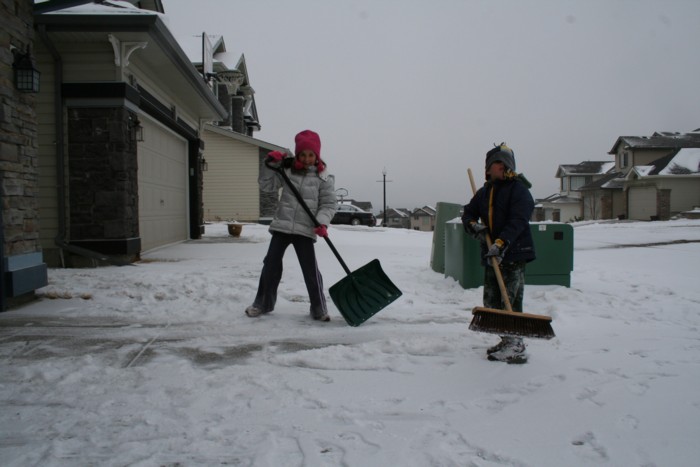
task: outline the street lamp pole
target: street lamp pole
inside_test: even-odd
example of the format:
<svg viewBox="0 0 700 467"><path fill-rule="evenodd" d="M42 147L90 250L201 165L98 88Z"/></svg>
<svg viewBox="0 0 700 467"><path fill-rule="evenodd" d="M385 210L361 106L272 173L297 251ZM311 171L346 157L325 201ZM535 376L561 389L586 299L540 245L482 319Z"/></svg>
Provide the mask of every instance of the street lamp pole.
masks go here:
<svg viewBox="0 0 700 467"><path fill-rule="evenodd" d="M387 214L386 209L387 209L386 202L386 176L387 172L385 167L382 172L383 176L383 226L386 227L387 218Z"/></svg>
<svg viewBox="0 0 700 467"><path fill-rule="evenodd" d="M383 183L383 226L386 226L387 220L387 214L386 193L386 185L387 181L386 179L387 171L385 166L382 171L383 179L381 182Z"/></svg>

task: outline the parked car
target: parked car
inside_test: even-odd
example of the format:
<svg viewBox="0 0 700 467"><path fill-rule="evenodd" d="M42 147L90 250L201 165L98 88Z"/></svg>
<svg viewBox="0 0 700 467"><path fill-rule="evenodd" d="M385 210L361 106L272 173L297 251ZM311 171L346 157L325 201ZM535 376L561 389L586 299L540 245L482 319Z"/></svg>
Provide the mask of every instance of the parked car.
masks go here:
<svg viewBox="0 0 700 467"><path fill-rule="evenodd" d="M348 204L339 204L337 211L330 224L340 224L357 225L376 226L376 219L374 215L354 205Z"/></svg>

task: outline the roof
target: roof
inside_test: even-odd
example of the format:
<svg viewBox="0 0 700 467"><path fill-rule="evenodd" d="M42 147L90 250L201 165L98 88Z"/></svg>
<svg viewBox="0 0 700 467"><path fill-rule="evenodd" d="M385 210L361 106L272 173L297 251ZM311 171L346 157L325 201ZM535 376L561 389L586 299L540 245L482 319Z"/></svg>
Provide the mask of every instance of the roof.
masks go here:
<svg viewBox="0 0 700 467"><path fill-rule="evenodd" d="M682 148L678 152L664 168L659 171L658 175L687 174L696 174L700 173L700 148Z"/></svg>
<svg viewBox="0 0 700 467"><path fill-rule="evenodd" d="M404 218L409 217L410 213L400 209L391 208L387 208L386 213L386 217L391 217L391 218L395 217Z"/></svg>
<svg viewBox="0 0 700 467"><path fill-rule="evenodd" d="M606 173L615 167L615 163L610 161L585 161L574 165L568 164L563 164L559 166L556 176L558 178L571 175L601 175Z"/></svg>
<svg viewBox="0 0 700 467"><path fill-rule="evenodd" d="M624 175L622 172L611 172L598 179L579 188L579 191L588 191L602 189L621 189L623 185Z"/></svg>
<svg viewBox="0 0 700 467"><path fill-rule="evenodd" d="M177 38L180 45L195 67L200 73L204 73L203 59L209 61L204 56L204 37L211 46L211 69L219 83L228 84L228 92L235 95L250 95L250 106L244 107L244 116L248 124L255 126L257 130L261 130L254 96L255 92L250 83L245 56L243 53L228 52L223 36L210 34L203 32L202 34Z"/></svg>
<svg viewBox="0 0 700 467"><path fill-rule="evenodd" d="M221 127L208 123L203 127L207 130L232 139L272 151L287 151L287 149L283 147L257 139L231 130L225 127Z"/></svg>
<svg viewBox="0 0 700 467"><path fill-rule="evenodd" d="M642 148L647 149L663 149L686 148L696 148L700 147L700 132L696 131L688 133L656 132L650 137L623 136L619 137L608 154L615 155L618 151L620 146L636 149Z"/></svg>
<svg viewBox="0 0 700 467"><path fill-rule="evenodd" d="M581 202L580 198L573 197L562 195L557 193L549 196L549 197L537 200L538 203L563 204L578 204Z"/></svg>
<svg viewBox="0 0 700 467"><path fill-rule="evenodd" d="M436 210L430 206L423 206L425 207L415 209L412 214L413 215L434 217L436 214Z"/></svg>
<svg viewBox="0 0 700 467"><path fill-rule="evenodd" d="M700 148L683 148L672 154L665 156L654 161L649 164L641 166L635 166L629 173L627 178L639 178L651 176L676 176L689 175L696 176L700 175Z"/></svg>

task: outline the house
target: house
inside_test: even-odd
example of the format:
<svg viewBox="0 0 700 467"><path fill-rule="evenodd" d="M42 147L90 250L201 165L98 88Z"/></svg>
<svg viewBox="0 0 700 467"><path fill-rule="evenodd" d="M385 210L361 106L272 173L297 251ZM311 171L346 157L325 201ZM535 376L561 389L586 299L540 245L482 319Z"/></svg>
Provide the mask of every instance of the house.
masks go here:
<svg viewBox="0 0 700 467"><path fill-rule="evenodd" d="M533 216L534 220L552 220L571 221L577 219L593 220L600 219L632 219L637 220L666 219L700 205L700 177L697 156L700 145L700 129L689 133L656 132L650 137L620 136L609 152L616 159L611 162L585 162L573 166L561 165L556 175L561 179L561 192L539 201Z"/></svg>
<svg viewBox="0 0 700 467"><path fill-rule="evenodd" d="M700 146L700 129L687 133L657 132L649 137L637 137L623 136L619 137L609 152L615 159L615 171L621 174L622 183L612 189L612 193L617 192L624 200L625 211L622 215L627 218L637 220L668 219L672 216L700 205L700 170L698 159L698 150Z"/></svg>
<svg viewBox="0 0 700 467"><path fill-rule="evenodd" d="M415 209L411 214L410 219L410 228L414 230L427 231L433 231L435 228L436 213L437 213L436 209L430 206L424 206L424 207Z"/></svg>
<svg viewBox="0 0 700 467"><path fill-rule="evenodd" d="M142 1L139 8L127 2L62 2L51 0L36 4L34 18L37 34L35 49L37 65L41 70L41 90L37 96L40 242L46 262L53 266L77 266L103 260L120 265L137 260L142 252L172 243L200 237L203 231L202 187L204 166L202 128L205 122L226 120L228 113L215 94L210 79L198 72L179 45L160 16L164 11L161 1Z"/></svg>
<svg viewBox="0 0 700 467"><path fill-rule="evenodd" d="M381 221L383 226L397 228L405 228L407 229L411 227L411 211L405 209L386 208L386 217L384 212L380 212L377 218L378 222ZM386 218L386 222L384 222L385 216Z"/></svg>
<svg viewBox="0 0 700 467"><path fill-rule="evenodd" d="M588 184L598 181L614 168L614 163L603 161L585 161L577 164L564 164L559 166L556 175L560 180L560 191L546 198L538 200L534 215L534 220L541 221L550 220L558 222L569 222L586 217L581 189Z"/></svg>
<svg viewBox="0 0 700 467"><path fill-rule="evenodd" d="M587 220L610 219L626 219L626 202L623 191L624 181L624 174L613 169L599 179L580 188L582 199L583 219Z"/></svg>
<svg viewBox="0 0 700 467"><path fill-rule="evenodd" d="M212 86L214 92L227 113L226 118L211 124L248 136L253 136L255 131L260 131L261 127L259 123L254 90L250 83L246 61L244 53L239 55L228 51L223 36L215 35L210 35L204 32L201 36L178 38L178 42L195 67L207 80ZM232 67L228 66L230 61L236 62Z"/></svg>
<svg viewBox="0 0 700 467"><path fill-rule="evenodd" d="M222 106L227 110L227 118L202 125L202 135L204 158L203 181L203 209L205 221L269 222L274 214L277 201L276 193L261 192L258 185L258 173L269 151L285 151L286 148L254 138L254 133L261 129L255 99L255 93L249 79L245 55L228 52L223 36L203 34L197 37L180 38L180 43L196 69L212 84L214 92ZM236 63L230 67L229 63Z"/></svg>
<svg viewBox="0 0 700 467"><path fill-rule="evenodd" d="M700 206L700 147L693 148L680 148L673 153L651 162L646 165L633 166L624 178L625 188L628 204L628 215L629 219L647 220L667 219L684 211L691 210L696 206Z"/></svg>

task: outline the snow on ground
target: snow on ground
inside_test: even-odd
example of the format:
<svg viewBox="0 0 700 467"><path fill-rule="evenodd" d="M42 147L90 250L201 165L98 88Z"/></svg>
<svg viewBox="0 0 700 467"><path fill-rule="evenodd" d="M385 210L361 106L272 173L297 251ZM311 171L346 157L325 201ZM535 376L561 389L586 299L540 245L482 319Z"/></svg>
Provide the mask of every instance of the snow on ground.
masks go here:
<svg viewBox="0 0 700 467"><path fill-rule="evenodd" d="M700 258L700 220L679 220L663 222L580 223L575 226L575 266L570 287L526 285L525 312L552 315L556 339L528 340L529 364L518 366L486 361L484 351L499 338L467 330L473 306L480 305L482 289L467 289L429 268L432 234L407 230L332 226L331 238L352 271L376 257L404 296L357 328L347 326L330 301L332 322L319 324L308 317L308 300L293 249L288 250L276 311L257 319L247 318L242 311L253 299L269 236L265 226L246 225L240 238L229 237L224 224L208 225L205 238L149 252L137 266L49 271L50 285L40 290L41 300L0 315L0 458L5 466L122 465L381 466L529 466L596 465L695 466L700 455L700 291L696 266ZM327 246L319 241L316 248L327 288L345 275Z"/></svg>

